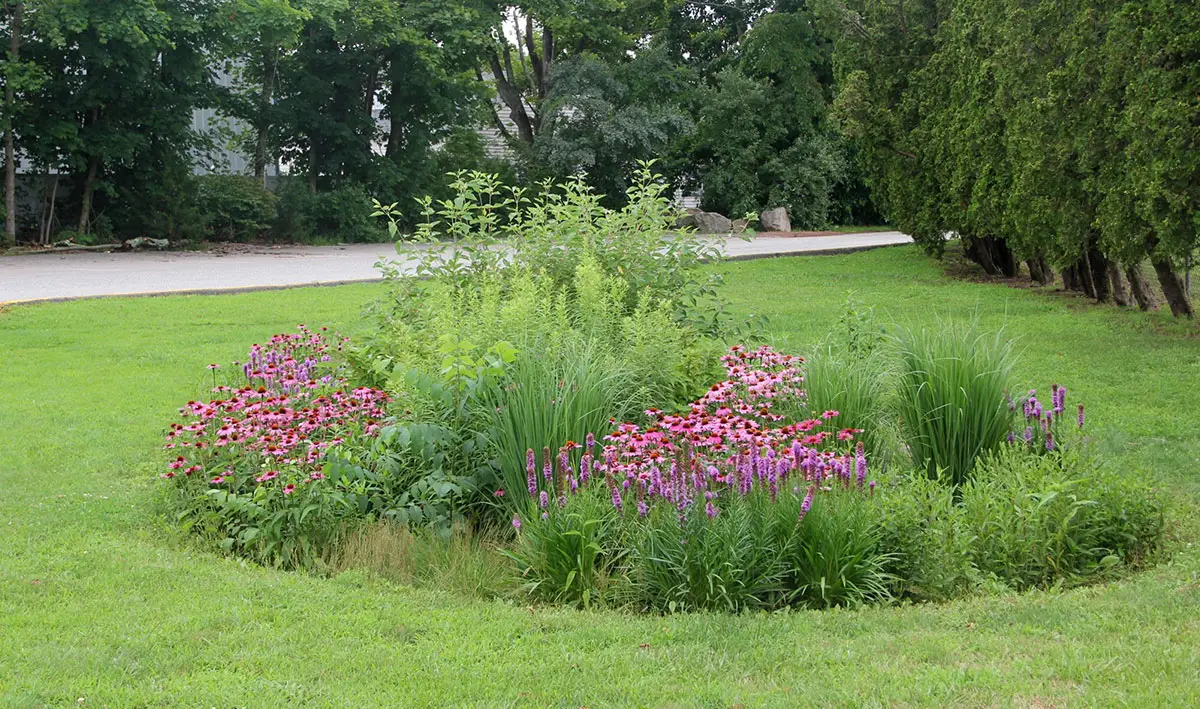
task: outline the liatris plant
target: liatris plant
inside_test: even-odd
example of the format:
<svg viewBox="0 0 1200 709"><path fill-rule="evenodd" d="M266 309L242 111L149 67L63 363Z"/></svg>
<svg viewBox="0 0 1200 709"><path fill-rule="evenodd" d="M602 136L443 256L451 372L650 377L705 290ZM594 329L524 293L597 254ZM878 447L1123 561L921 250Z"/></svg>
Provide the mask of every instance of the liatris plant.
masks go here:
<svg viewBox="0 0 1200 709"><path fill-rule="evenodd" d="M1009 410L1015 413L1020 408L1022 418L1018 421L1024 425L1024 431L1019 441L1032 452L1047 453L1063 449L1068 446L1073 433L1084 428L1084 408L1082 404L1078 405L1076 415L1072 416L1066 405L1067 387L1052 383L1049 408L1037 398L1037 391L1031 388L1024 397L1009 400ZM1010 443L1018 442L1015 425L1010 431L1008 439Z"/></svg>

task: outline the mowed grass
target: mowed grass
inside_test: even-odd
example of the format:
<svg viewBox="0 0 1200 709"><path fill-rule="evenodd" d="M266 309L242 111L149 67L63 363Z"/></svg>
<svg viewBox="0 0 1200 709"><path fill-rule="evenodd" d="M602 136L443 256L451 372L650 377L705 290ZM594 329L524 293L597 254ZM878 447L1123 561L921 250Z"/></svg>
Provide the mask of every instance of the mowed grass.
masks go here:
<svg viewBox="0 0 1200 709"><path fill-rule="evenodd" d="M1093 432L1104 431L1114 464L1165 489L1176 525L1170 560L1151 570L1112 584L1073 590L981 596L944 605L744 616L698 615L655 617L525 606L394 586L354 571L332 579L270 570L194 550L153 515L162 430L179 405L203 392L207 364L241 358L249 344L300 323L335 326L351 336L365 326L360 307L382 290L372 285L217 296L88 301L13 308L0 318L0 605L0 699L14 706L299 705L661 706L1074 705L1192 706L1200 693L1200 550L1193 546L1200 509L1200 338L1163 316L1121 312L1012 288L952 281L913 248L898 248L845 256L777 259L726 265L730 293L740 311L768 314L777 344L802 349L836 323L847 291L876 310L880 322L936 323L936 315L977 313L984 327L1004 327L1019 340L1021 380L1042 389L1057 381L1088 406Z"/></svg>

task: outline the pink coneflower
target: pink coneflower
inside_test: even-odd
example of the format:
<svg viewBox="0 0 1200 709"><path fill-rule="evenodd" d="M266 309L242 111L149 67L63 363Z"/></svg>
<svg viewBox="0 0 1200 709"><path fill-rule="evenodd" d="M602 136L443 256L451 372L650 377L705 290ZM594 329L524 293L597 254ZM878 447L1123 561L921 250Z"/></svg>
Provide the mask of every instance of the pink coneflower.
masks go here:
<svg viewBox="0 0 1200 709"><path fill-rule="evenodd" d="M207 369L212 370L216 370L220 369L220 365L218 364L213 363L208 365L207 364Z"/></svg>
<svg viewBox="0 0 1200 709"><path fill-rule="evenodd" d="M166 479L170 479L175 477L175 473L173 472L168 472L160 475L160 477Z"/></svg>
<svg viewBox="0 0 1200 709"><path fill-rule="evenodd" d="M822 414L822 418L828 420L838 416L840 412L836 410L827 410Z"/></svg>
<svg viewBox="0 0 1200 709"><path fill-rule="evenodd" d="M256 478L256 482L260 483L269 481L275 479L278 475L278 471L270 470Z"/></svg>
<svg viewBox="0 0 1200 709"><path fill-rule="evenodd" d="M493 496L497 498L500 498L505 496L505 491L502 489L498 489L493 492Z"/></svg>
<svg viewBox="0 0 1200 709"><path fill-rule="evenodd" d="M285 485L282 491L284 495L289 495L293 493L296 489L296 485L291 483Z"/></svg>
<svg viewBox="0 0 1200 709"><path fill-rule="evenodd" d="M225 481L225 477L221 475L217 475L210 480L210 483L217 485L221 484Z"/></svg>
<svg viewBox="0 0 1200 709"><path fill-rule="evenodd" d="M317 471L319 472L314 472L310 474L310 479L314 481L322 480L326 478L325 473Z"/></svg>

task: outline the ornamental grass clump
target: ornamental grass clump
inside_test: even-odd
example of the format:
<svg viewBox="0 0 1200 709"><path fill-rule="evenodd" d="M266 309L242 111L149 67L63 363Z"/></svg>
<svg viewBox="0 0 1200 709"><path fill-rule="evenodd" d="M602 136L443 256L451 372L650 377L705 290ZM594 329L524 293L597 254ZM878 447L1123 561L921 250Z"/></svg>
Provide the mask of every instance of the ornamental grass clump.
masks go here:
<svg viewBox="0 0 1200 709"><path fill-rule="evenodd" d="M1010 430L1010 416L1007 395L1013 388L1013 346L999 333L990 336L978 332L974 325L963 326L945 322L937 330L925 328L902 332L897 338L900 357L898 406L904 441L908 446L915 466L932 478L943 479L956 486L965 482L979 457L1003 444Z"/></svg>
<svg viewBox="0 0 1200 709"><path fill-rule="evenodd" d="M601 448L590 436L577 454L570 442L553 458L550 451L528 451L527 484L535 502L513 520L520 537L538 541L521 543L520 562L531 588L563 588L566 580L556 559L590 560L590 569L572 568L571 583L591 577L627 576L631 602L653 610L773 608L796 604L821 606L856 603L887 597L884 557L876 551L877 535L851 511L855 503L826 501L827 496L868 499L876 484L868 479L866 454L853 429L837 429L835 410L790 423L780 410L800 410L804 396L799 359L764 348L749 351L737 345L722 359L728 376L679 415L647 410L651 424L619 423ZM590 538L591 556L547 542L558 539L575 546ZM572 599L595 598L596 587L575 588ZM814 518L829 516L842 521L828 524ZM608 506L602 512L595 502L603 498Z"/></svg>

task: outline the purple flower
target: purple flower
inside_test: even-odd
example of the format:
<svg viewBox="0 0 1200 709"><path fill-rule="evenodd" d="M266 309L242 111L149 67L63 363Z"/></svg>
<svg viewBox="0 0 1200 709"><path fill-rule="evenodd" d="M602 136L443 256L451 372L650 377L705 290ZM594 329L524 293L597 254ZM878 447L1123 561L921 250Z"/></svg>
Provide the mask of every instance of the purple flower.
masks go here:
<svg viewBox="0 0 1200 709"><path fill-rule="evenodd" d="M512 521L512 525L515 530L519 531L521 528L521 521L518 515L514 514Z"/></svg>
<svg viewBox="0 0 1200 709"><path fill-rule="evenodd" d="M816 484L814 484L809 487L805 497L802 502L798 522L802 521L811 508Z"/></svg>
<svg viewBox="0 0 1200 709"><path fill-rule="evenodd" d="M590 432L586 435L585 442L585 452L590 454L594 451L595 443L595 439L594 434Z"/></svg>
<svg viewBox="0 0 1200 709"><path fill-rule="evenodd" d="M648 507L645 500L639 500L637 506L638 515L643 518L647 515L648 511Z"/></svg>
<svg viewBox="0 0 1200 709"><path fill-rule="evenodd" d="M1079 403L1078 407L1077 422L1079 428L1083 427L1085 422L1084 405Z"/></svg>
<svg viewBox="0 0 1200 709"><path fill-rule="evenodd" d="M529 494L532 496L537 493L536 468L536 458L533 448L527 449L527 485Z"/></svg>
<svg viewBox="0 0 1200 709"><path fill-rule="evenodd" d="M711 519L715 518L719 514L719 510L711 501L706 504L705 511L707 516Z"/></svg>
<svg viewBox="0 0 1200 709"><path fill-rule="evenodd" d="M553 475L552 466L552 457L549 447L544 447L543 452L543 478L548 481L552 480Z"/></svg>
<svg viewBox="0 0 1200 709"><path fill-rule="evenodd" d="M855 467L857 475L857 481L860 486L865 482L867 471L867 462L863 443L859 441L856 448Z"/></svg>
<svg viewBox="0 0 1200 709"><path fill-rule="evenodd" d="M873 495L876 485L876 481L872 480L869 484L870 495L871 494Z"/></svg>
<svg viewBox="0 0 1200 709"><path fill-rule="evenodd" d="M592 449L590 445L588 449L589 452L584 454L581 461L581 466L580 483L586 485L591 477L593 464L593 457L590 451Z"/></svg>
<svg viewBox="0 0 1200 709"><path fill-rule="evenodd" d="M1010 430L1007 439L1010 444L1014 443L1015 441L1015 433L1011 428Z"/></svg>
<svg viewBox="0 0 1200 709"><path fill-rule="evenodd" d="M1033 438L1033 430L1031 426L1027 426L1025 430L1024 438L1027 445L1031 445Z"/></svg>
<svg viewBox="0 0 1200 709"><path fill-rule="evenodd" d="M615 484L611 486L611 497L613 506L620 512L622 511L622 500L619 487Z"/></svg>
<svg viewBox="0 0 1200 709"><path fill-rule="evenodd" d="M540 494L539 498L539 502L540 508L544 510L548 507L549 497L547 491L543 490Z"/></svg>
<svg viewBox="0 0 1200 709"><path fill-rule="evenodd" d="M1046 436L1045 446L1047 451L1051 451L1055 450L1055 444L1052 431L1047 431Z"/></svg>

